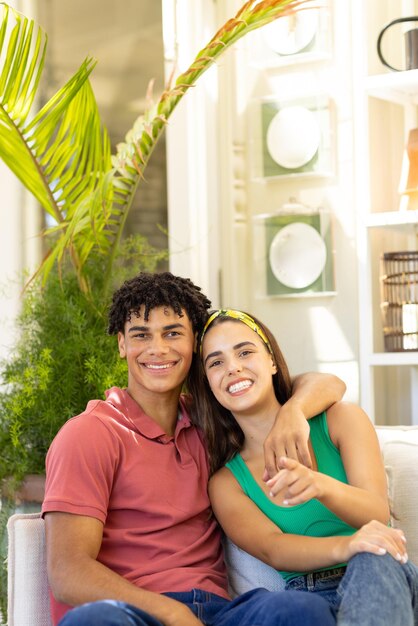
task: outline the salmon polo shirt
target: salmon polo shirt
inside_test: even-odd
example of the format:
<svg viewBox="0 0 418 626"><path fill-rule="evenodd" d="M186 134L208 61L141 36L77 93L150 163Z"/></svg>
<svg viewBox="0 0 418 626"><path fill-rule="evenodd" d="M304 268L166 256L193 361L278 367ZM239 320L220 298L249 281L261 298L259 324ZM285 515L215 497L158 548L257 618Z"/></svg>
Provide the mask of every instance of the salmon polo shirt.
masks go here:
<svg viewBox="0 0 418 626"><path fill-rule="evenodd" d="M65 423L52 443L46 459L46 487L42 513L57 511L93 517L103 522L103 540L97 560L139 587L156 592L183 591L199 588L228 598L225 566L223 559L220 531L212 514L207 491L208 467L206 451L198 431L189 419L182 398L174 437L167 435L156 422L146 415L125 389L113 388L106 392L106 401L94 400L89 402L84 412ZM54 621L62 616L64 608L52 599Z"/></svg>

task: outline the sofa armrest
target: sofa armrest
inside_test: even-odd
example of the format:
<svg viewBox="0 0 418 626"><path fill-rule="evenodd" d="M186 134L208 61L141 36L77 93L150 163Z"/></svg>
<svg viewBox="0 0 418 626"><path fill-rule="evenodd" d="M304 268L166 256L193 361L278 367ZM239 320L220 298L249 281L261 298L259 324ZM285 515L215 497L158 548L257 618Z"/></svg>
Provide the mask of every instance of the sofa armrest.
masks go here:
<svg viewBox="0 0 418 626"><path fill-rule="evenodd" d="M8 622L9 626L52 626L50 611L48 585L46 570L46 555L44 521L38 512L33 514L15 514L10 517L7 524L8 534Z"/></svg>

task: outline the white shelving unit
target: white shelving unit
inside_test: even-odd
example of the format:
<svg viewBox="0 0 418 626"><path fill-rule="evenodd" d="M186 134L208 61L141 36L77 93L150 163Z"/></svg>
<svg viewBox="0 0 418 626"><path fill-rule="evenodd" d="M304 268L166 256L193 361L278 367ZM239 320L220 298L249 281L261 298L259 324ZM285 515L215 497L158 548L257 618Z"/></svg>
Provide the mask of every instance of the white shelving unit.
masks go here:
<svg viewBox="0 0 418 626"><path fill-rule="evenodd" d="M370 76L366 79L366 90L369 95L393 103L403 105L409 105L411 104L418 105L418 69L402 72L395 72L378 75Z"/></svg>
<svg viewBox="0 0 418 626"><path fill-rule="evenodd" d="M380 309L379 256L384 252L417 249L418 211L405 209L406 199L397 194L399 179L395 174L402 158L402 147L407 144L409 130L418 126L417 114L418 98L418 70L399 72L389 72L382 66L382 74L366 76L371 63L365 62L367 37L373 36L368 32L367 11L371 9L372 1L353 4L357 7L353 11L353 39L355 32L357 43L359 39L358 25L362 24L362 44L355 55L353 68L355 149L357 230L357 240L359 264L359 335L360 403L374 422L387 424L410 423L418 424L418 351L385 352Z"/></svg>
<svg viewBox="0 0 418 626"><path fill-rule="evenodd" d="M365 224L368 228L379 227L399 228L406 227L410 227L418 224L418 211L414 210L415 211L403 211L379 212L368 214L365 218Z"/></svg>

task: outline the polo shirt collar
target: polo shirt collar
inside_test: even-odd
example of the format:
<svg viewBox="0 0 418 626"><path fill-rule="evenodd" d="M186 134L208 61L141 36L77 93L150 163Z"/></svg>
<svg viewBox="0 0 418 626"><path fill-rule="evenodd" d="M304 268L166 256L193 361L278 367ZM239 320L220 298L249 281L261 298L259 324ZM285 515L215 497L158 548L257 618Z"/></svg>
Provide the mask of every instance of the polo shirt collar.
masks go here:
<svg viewBox="0 0 418 626"><path fill-rule="evenodd" d="M167 435L155 421L143 411L139 404L131 397L127 390L114 387L106 391L106 401L112 405L122 413L132 424L135 429L143 436L149 439L158 439L165 442L173 439L173 437ZM174 440L180 431L193 425L186 410L183 398L181 396L179 406L179 412L174 437Z"/></svg>

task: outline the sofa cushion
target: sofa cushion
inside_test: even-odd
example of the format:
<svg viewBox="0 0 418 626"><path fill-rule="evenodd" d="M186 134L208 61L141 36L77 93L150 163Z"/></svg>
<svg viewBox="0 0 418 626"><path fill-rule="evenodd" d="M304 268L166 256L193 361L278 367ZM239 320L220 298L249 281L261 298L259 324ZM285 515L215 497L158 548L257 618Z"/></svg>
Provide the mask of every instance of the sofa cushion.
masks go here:
<svg viewBox="0 0 418 626"><path fill-rule="evenodd" d="M394 440L383 443L382 450L386 472L388 477L390 502L393 513L392 522L393 526L403 528L407 540L407 551L412 562L418 564L418 501L417 496L418 474L418 443Z"/></svg>
<svg viewBox="0 0 418 626"><path fill-rule="evenodd" d="M228 571L229 591L232 597L239 595L256 587L262 587L271 591L276 591L283 590L285 585L284 580L276 570L268 565L247 553L232 543L229 539L225 538L224 540L225 558Z"/></svg>
<svg viewBox="0 0 418 626"><path fill-rule="evenodd" d="M382 448L385 443L389 441L406 442L418 444L418 426L384 426L376 425L375 427L381 448Z"/></svg>

